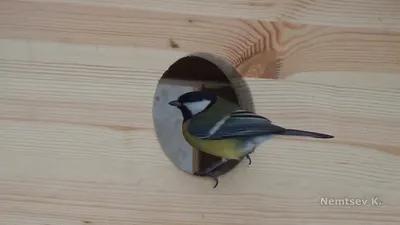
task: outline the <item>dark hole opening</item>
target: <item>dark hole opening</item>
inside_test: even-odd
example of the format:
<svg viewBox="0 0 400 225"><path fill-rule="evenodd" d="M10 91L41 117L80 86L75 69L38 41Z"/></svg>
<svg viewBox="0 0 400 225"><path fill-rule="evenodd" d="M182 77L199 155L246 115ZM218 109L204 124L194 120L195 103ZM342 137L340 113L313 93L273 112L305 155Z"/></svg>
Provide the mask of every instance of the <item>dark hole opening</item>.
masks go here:
<svg viewBox="0 0 400 225"><path fill-rule="evenodd" d="M178 97L179 95L192 90L201 90L213 93L228 100L235 102L245 109L253 111L253 107L250 92L245 83L234 67L224 60L208 54L201 53L198 55L193 55L182 58L175 62L163 75L157 87L155 99L153 107L153 114L157 136L164 151L172 162L180 168L192 174L198 171L202 171L222 158L214 156L195 149L187 145L181 148L179 154L182 153L184 147L186 152L191 151L191 166L188 165L188 157L184 161L174 155L179 153L174 152L176 147L171 146L167 142L172 142L178 139L182 142L181 137L175 136L174 140L163 132L161 123L169 127L168 123L175 123L172 121L168 121L154 115L163 113L156 110L171 110L166 102ZM218 176L223 174L234 168L240 162L231 160L216 169L213 173ZM179 118L181 115L178 111L174 111L174 117ZM178 135L182 135L181 130L169 130L169 132L178 132ZM163 84L170 85L164 89L161 87ZM167 98L161 101L161 98Z"/></svg>

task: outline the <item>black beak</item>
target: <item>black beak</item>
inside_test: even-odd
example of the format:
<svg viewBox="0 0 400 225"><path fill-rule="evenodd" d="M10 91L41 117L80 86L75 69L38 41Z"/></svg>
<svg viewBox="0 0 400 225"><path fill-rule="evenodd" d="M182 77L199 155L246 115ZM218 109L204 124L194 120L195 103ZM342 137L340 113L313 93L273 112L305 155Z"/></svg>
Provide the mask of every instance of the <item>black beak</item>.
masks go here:
<svg viewBox="0 0 400 225"><path fill-rule="evenodd" d="M181 105L177 100L173 100L175 101L172 101L168 103L169 105L177 107Z"/></svg>

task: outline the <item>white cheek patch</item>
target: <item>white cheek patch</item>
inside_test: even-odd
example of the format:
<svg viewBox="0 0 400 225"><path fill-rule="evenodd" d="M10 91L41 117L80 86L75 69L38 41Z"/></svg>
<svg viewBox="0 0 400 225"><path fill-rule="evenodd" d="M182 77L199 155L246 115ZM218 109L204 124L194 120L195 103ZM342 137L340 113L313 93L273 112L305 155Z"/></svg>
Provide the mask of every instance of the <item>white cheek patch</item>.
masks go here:
<svg viewBox="0 0 400 225"><path fill-rule="evenodd" d="M207 108L207 106L212 102L209 100L203 100L201 101L185 103L183 104L191 111L192 115L195 115L203 111L203 110Z"/></svg>

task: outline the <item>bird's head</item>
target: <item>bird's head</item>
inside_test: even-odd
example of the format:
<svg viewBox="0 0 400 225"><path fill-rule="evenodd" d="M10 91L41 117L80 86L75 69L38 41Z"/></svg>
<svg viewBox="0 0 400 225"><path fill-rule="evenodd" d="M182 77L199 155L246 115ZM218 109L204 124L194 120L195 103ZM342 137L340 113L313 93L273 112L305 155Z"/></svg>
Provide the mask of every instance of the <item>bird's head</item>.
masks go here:
<svg viewBox="0 0 400 225"><path fill-rule="evenodd" d="M215 95L206 92L198 91L194 91L192 92L188 92L182 95L176 100L169 102L169 105L176 107L182 112L182 117L183 115L185 121L200 113L204 111L210 107L216 102L217 98Z"/></svg>

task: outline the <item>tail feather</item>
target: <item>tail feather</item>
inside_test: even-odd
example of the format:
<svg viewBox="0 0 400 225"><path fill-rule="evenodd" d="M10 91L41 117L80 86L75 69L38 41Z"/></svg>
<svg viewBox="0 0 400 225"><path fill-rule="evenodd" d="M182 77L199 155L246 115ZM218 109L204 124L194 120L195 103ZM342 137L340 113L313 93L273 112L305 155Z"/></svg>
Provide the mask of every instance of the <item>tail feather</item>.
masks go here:
<svg viewBox="0 0 400 225"><path fill-rule="evenodd" d="M319 138L327 139L334 138L334 136L326 134L314 132L300 130L290 129L286 129L281 135L299 136L306 136L310 137Z"/></svg>

